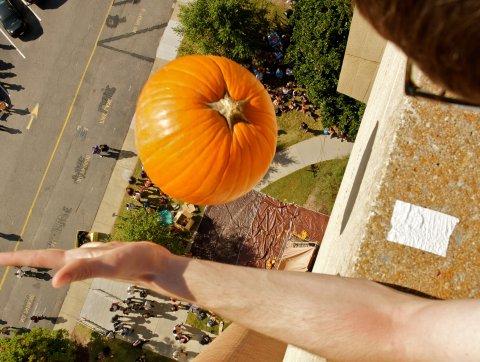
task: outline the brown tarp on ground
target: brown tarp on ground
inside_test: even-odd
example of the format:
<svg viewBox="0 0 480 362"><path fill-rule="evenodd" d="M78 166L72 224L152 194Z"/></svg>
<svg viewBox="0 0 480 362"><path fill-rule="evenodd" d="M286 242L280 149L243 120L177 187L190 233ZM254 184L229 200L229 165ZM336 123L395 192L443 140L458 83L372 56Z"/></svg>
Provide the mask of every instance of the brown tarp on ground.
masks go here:
<svg viewBox="0 0 480 362"><path fill-rule="evenodd" d="M194 239L191 251L194 257L226 263L263 268L274 260L277 268L287 243L293 234L304 234L309 241L321 242L328 220L328 216L291 204L286 204L256 191L252 191L239 199L227 204L207 207Z"/></svg>

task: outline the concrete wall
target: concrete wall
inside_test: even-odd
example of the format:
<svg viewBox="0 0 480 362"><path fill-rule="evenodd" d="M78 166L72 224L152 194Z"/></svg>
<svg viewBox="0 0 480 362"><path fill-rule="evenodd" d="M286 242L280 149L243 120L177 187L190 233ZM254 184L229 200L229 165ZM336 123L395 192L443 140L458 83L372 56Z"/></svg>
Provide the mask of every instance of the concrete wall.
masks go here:
<svg viewBox="0 0 480 362"><path fill-rule="evenodd" d="M355 9L352 21L348 40L338 84L337 91L360 101L366 103L370 94L372 85L376 76L379 64L386 45L386 40L380 37L367 21Z"/></svg>

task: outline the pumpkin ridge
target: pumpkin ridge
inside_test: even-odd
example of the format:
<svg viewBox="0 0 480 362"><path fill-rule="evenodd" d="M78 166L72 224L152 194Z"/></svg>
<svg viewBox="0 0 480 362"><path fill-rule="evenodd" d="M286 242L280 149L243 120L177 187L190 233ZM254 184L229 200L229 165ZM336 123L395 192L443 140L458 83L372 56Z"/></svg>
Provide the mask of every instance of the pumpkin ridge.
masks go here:
<svg viewBox="0 0 480 362"><path fill-rule="evenodd" d="M222 168L218 173L222 178L225 173L227 168L228 168L230 157L230 152L227 152L228 156L227 160L223 163ZM218 191L219 187L223 186L222 183L217 183L214 187L211 193L210 193L205 196L204 194L203 198L209 198L213 195ZM203 185L206 181L205 177L197 188L197 190L201 190ZM195 192L190 195L192 197L197 197L198 192ZM229 148L228 146L227 144L227 148ZM227 142L229 141L224 141Z"/></svg>
<svg viewBox="0 0 480 362"><path fill-rule="evenodd" d="M254 138L248 137L247 133L251 133L247 127L237 127L237 132L241 134L243 138L242 143L238 138L238 142L242 144L242 155L248 155L248 177L243 178L245 179L244 189L248 187L253 175L254 169L253 165L255 164L254 159L254 154L257 154L257 152L253 152L255 147L251 143L256 139Z"/></svg>
<svg viewBox="0 0 480 362"><path fill-rule="evenodd" d="M162 87L161 87L157 87L156 90L159 94L162 94L161 90L163 89L161 88L165 86L166 86L170 85L170 87L165 87L168 89L165 89L163 94L168 94L174 92L173 90L172 92L172 88L174 89L181 88L182 90L187 89L189 89L192 93L197 95L205 100L206 99L207 99L204 95L198 92L198 89L189 87L183 83L179 84L179 82L170 81L162 81Z"/></svg>
<svg viewBox="0 0 480 362"><path fill-rule="evenodd" d="M178 133L181 133L183 137L188 137L193 134L193 135L210 131L211 128L215 126L217 122L213 122L208 118L209 116L206 109L200 109L206 112L199 121L192 126L188 126L184 124L182 124L179 126L172 132L167 135L161 137L162 148L166 147L170 147L173 141L181 141L181 139L177 138ZM148 130L148 126L144 126L137 131L139 132L143 132ZM189 123L186 120L185 123Z"/></svg>
<svg viewBox="0 0 480 362"><path fill-rule="evenodd" d="M210 89L213 94L217 94L217 91L212 88L205 80L199 77L194 73L189 72L182 68L177 68L171 67L173 70L186 74L190 76L204 85L208 88ZM221 83L223 83L223 87L225 91L226 88L226 83L223 77L223 72L222 74ZM216 65L216 64L214 61L213 63Z"/></svg>
<svg viewBox="0 0 480 362"><path fill-rule="evenodd" d="M166 183L162 185L166 190L170 184L179 178L183 174L188 173L188 169L189 170L199 162L202 162L202 158L201 156L208 151L210 151L208 146L204 146L206 147L199 147L201 150L201 152L197 153L196 162L190 162L187 167L185 167L182 171L182 173L178 173L175 177L172 178ZM222 136L221 132L216 132L212 139L205 143L208 145L214 146L215 144L214 140L215 141L218 137ZM202 183L205 182L206 178L202 179ZM184 150L186 149L181 149ZM197 189L199 188L198 186Z"/></svg>
<svg viewBox="0 0 480 362"><path fill-rule="evenodd" d="M174 133L180 133L184 136L188 136L192 133L195 133L194 130L199 127L204 126L202 121L189 129L192 132L185 133L185 131L181 129L171 134L166 137L171 138L165 143L163 138L162 143L161 150L159 146L157 150L151 153L149 157L145 159L144 163L147 163L150 159L152 157L162 150L168 147L172 147L174 145L179 142L182 143L182 140L175 135ZM208 125L203 132L205 132L216 126L217 126L216 122L209 122ZM185 144L183 148L177 149L177 152L184 152L191 144L190 142L189 144ZM159 141L151 141L157 143ZM207 115L204 117L208 119ZM145 143L144 146L145 148Z"/></svg>

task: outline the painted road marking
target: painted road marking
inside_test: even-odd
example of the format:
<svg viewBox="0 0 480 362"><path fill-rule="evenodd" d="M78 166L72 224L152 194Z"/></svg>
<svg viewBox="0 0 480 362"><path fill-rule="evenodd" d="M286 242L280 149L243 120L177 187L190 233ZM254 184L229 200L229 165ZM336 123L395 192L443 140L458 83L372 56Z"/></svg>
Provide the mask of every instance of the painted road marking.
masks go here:
<svg viewBox="0 0 480 362"><path fill-rule="evenodd" d="M144 14L146 11L146 9L144 8L142 8L136 20L133 28L133 32L136 33L138 30L141 23L143 19Z"/></svg>
<svg viewBox="0 0 480 362"><path fill-rule="evenodd" d="M24 307L21 314L20 318L20 322L23 323L27 320L28 315L32 307L35 300L36 296L32 294L28 294L26 297ZM37 306L38 308L38 304L37 304L34 311L35 313ZM27 326L30 326L30 322L29 325Z"/></svg>
<svg viewBox="0 0 480 362"><path fill-rule="evenodd" d="M38 116L39 108L39 104L37 103L33 108L31 112L30 113L30 117L29 122L26 128L28 130L29 130L34 119L36 119Z"/></svg>
<svg viewBox="0 0 480 362"><path fill-rule="evenodd" d="M21 231L19 235L19 239L16 243L13 251L17 251L24 234L34 208L40 193L42 187L52 163L54 157L59 145L61 139L72 114L74 106L78 97L86 75L94 55L99 40L104 28L106 20L111 10L115 0L111 0L111 2L101 26L100 30L94 43L94 45L80 80L73 99L66 116L61 130L58 136L52 152L43 175L37 189L32 203L22 227ZM11 267L7 265L0 282L0 290L1 290L5 282L7 274Z"/></svg>
<svg viewBox="0 0 480 362"><path fill-rule="evenodd" d="M20 50L13 42L8 36L1 28L0 31L8 41L17 51L25 60L26 58L25 56Z"/></svg>
<svg viewBox="0 0 480 362"><path fill-rule="evenodd" d="M35 11L31 8L31 4L26 3L25 0L22 0L23 4L29 8L29 9L40 22L43 20L34 12Z"/></svg>

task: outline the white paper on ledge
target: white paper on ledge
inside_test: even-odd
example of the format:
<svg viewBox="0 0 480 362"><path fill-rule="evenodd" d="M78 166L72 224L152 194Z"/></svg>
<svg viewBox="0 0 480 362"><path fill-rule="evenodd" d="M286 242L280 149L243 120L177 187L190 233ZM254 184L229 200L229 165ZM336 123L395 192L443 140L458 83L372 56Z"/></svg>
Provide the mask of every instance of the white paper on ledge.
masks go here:
<svg viewBox="0 0 480 362"><path fill-rule="evenodd" d="M447 252L450 237L459 220L458 218L436 211L398 200L396 200L391 220L391 228L387 236L387 240L419 249L445 257Z"/></svg>

